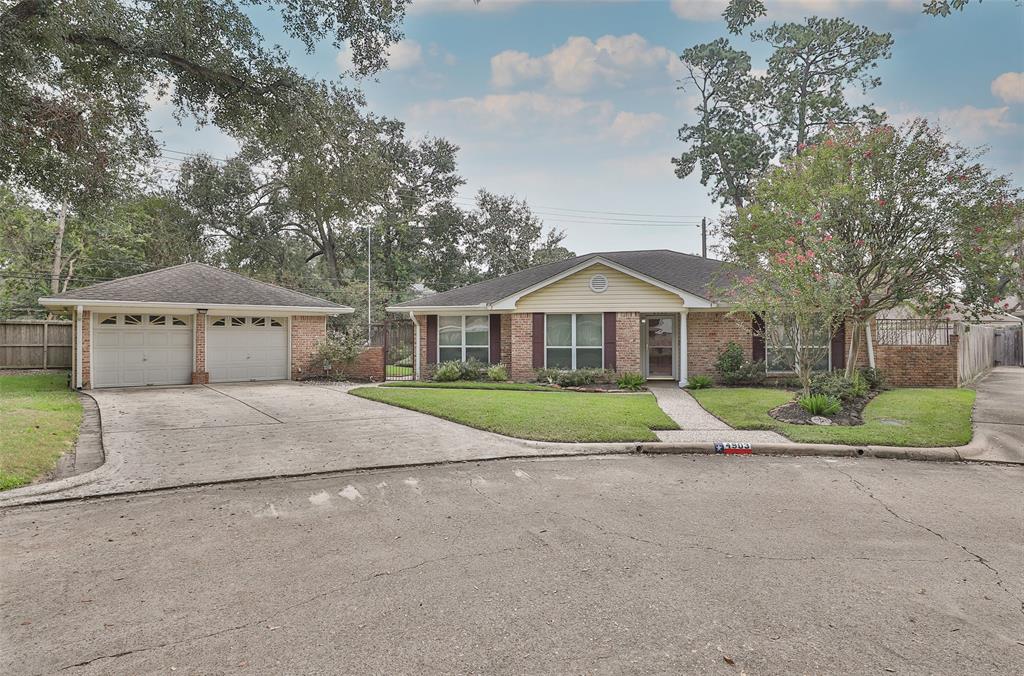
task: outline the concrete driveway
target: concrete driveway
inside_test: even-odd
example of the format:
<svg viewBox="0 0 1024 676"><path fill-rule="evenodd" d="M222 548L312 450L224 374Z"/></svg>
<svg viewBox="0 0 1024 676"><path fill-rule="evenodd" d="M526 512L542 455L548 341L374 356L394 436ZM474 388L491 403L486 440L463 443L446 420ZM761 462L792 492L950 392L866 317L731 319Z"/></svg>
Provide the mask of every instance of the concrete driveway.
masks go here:
<svg viewBox="0 0 1024 676"><path fill-rule="evenodd" d="M977 393L973 415L974 437L970 445L960 451L963 457L976 460L1024 463L1024 367L997 367L974 386Z"/></svg>
<svg viewBox="0 0 1024 676"><path fill-rule="evenodd" d="M350 386L275 382L156 388L125 388L92 391L100 409L107 463L97 471L95 481L48 496L77 497L243 479L422 463L534 455L551 452L550 446L519 441L349 395ZM585 448L561 445L566 454L589 452ZM4 504L18 501L16 492L4 495Z"/></svg>

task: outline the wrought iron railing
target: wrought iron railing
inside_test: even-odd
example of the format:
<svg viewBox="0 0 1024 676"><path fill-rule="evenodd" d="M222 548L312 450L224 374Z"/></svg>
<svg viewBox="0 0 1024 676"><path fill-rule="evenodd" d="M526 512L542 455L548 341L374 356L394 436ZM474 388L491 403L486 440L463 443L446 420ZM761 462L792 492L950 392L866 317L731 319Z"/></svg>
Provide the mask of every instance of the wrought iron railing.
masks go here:
<svg viewBox="0 0 1024 676"><path fill-rule="evenodd" d="M876 324L876 342L880 345L948 345L950 341L950 336L953 332L953 326L951 322L926 319L877 319Z"/></svg>

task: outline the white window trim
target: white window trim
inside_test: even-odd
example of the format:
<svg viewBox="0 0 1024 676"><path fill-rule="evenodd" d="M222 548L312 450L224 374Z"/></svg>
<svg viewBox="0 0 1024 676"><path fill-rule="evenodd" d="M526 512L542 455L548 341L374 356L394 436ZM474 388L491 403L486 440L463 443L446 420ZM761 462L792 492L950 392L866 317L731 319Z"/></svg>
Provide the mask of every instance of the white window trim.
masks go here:
<svg viewBox="0 0 1024 676"><path fill-rule="evenodd" d="M796 369L784 370L769 370L768 365L772 362L769 356L771 348L771 344L769 340L770 331L765 330L764 340L765 350L765 362L766 374L771 375L791 375L796 374ZM828 372L832 371L832 358L831 339L825 346L826 348L828 365L824 372ZM777 350L793 347L786 345L778 345L774 347Z"/></svg>
<svg viewBox="0 0 1024 676"><path fill-rule="evenodd" d="M442 319L452 317L451 315L445 316L438 316L437 335L436 364L443 363L440 355L442 349L452 349L461 348L461 356L460 361L466 362L466 348L477 349L485 348L488 352L488 357L485 363L487 364L491 363L490 346L490 318L489 314L472 314L470 315L457 315L460 319L461 323L460 337L461 345L442 345L440 341ZM483 345L466 345L466 320L467 316L472 316L476 317L481 316L487 318L487 342Z"/></svg>
<svg viewBox="0 0 1024 676"><path fill-rule="evenodd" d="M596 368L604 369L604 314L599 312L571 313L563 313L556 312L552 313L545 313L544 328L544 362L545 368L548 368L547 357L548 348L559 349L570 349L571 353L571 370L577 370L577 349L581 347L586 350L600 349L600 362L601 366ZM576 346L576 319L578 314L585 315L596 315L600 316L601 337L598 346ZM571 315L571 341L572 345L567 346L547 344L547 335L548 317L554 315L567 315Z"/></svg>

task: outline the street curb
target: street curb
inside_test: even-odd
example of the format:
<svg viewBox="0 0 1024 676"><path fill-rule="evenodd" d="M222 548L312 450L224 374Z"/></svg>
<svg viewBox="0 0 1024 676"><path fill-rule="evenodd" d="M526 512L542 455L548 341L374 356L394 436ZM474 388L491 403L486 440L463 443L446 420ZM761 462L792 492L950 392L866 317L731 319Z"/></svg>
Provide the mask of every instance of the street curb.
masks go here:
<svg viewBox="0 0 1024 676"><path fill-rule="evenodd" d="M87 397L93 401L96 408L99 429L97 439L103 458L103 463L94 469L83 473L61 479L21 487L0 493L0 507L13 500L45 495L86 485L104 479L114 471L115 465L103 442L103 432L102 409L97 401L88 392L78 391L79 395Z"/></svg>
<svg viewBox="0 0 1024 676"><path fill-rule="evenodd" d="M777 456L868 457L882 459L894 459L924 461L955 462L966 461L956 449L947 447L933 448L900 447L884 446L853 446L822 444L781 443L750 444L745 454ZM639 443L638 448L639 452L647 454L716 454L715 445L707 442L681 443L675 442Z"/></svg>

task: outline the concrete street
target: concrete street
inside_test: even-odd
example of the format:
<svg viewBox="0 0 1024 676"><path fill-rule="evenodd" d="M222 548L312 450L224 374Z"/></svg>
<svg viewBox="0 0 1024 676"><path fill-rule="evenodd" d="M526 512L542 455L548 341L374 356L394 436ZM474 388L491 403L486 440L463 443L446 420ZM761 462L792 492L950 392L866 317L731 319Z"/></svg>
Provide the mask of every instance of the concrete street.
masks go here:
<svg viewBox="0 0 1024 676"><path fill-rule="evenodd" d="M513 460L240 483L0 510L0 674L237 673L622 673L1023 673L1024 661L1024 467L852 459L701 456Z"/></svg>

